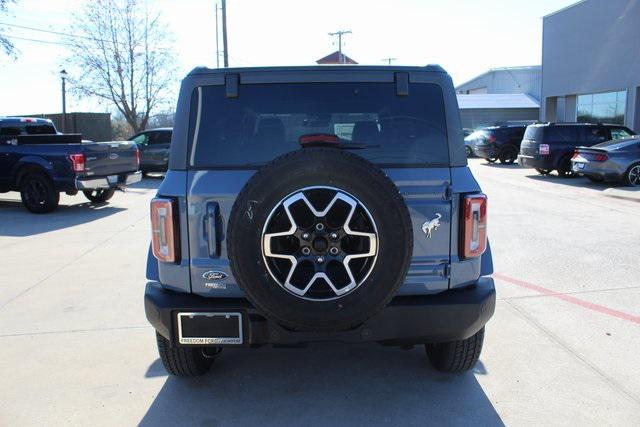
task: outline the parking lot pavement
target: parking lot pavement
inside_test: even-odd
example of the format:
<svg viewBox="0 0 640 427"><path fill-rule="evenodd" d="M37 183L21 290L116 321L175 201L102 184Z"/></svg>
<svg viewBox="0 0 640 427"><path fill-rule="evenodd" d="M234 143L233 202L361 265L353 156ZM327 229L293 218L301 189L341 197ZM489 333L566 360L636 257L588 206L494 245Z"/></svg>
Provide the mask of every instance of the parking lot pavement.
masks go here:
<svg viewBox="0 0 640 427"><path fill-rule="evenodd" d="M2 270L0 296L0 425L85 424L105 425L158 424L226 425L376 425L473 424L636 424L640 411L640 369L637 361L640 348L640 211L638 203L604 196L605 185L592 185L585 180L538 176L517 166L485 165L476 158L469 163L490 201L490 232L499 298L494 318L489 322L482 359L473 372L456 376L438 373L429 366L422 348L404 350L373 345L314 344L305 349L226 350L206 377L191 380L168 378L157 356L152 328L145 321L142 303L145 260L149 239L148 204L160 179L145 179L125 194L117 193L109 204L92 208L82 197L62 197L60 209L49 215L34 216L21 207L15 194L0 194L0 245Z"/></svg>

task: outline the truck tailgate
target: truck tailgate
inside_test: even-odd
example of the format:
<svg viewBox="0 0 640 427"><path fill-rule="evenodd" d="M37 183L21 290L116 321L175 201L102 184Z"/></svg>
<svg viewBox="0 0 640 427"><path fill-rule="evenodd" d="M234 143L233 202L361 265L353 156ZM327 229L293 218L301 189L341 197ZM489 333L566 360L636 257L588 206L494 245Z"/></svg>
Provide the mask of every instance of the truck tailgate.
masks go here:
<svg viewBox="0 0 640 427"><path fill-rule="evenodd" d="M138 170L137 148L135 143L123 141L112 141L108 142L91 142L82 144L86 160L85 170L87 176L103 176L126 173Z"/></svg>

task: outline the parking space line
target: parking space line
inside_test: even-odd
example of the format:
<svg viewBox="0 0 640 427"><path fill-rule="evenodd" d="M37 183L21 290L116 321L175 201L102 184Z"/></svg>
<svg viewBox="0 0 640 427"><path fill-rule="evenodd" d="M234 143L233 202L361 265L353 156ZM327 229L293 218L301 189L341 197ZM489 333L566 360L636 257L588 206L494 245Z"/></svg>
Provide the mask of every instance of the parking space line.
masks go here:
<svg viewBox="0 0 640 427"><path fill-rule="evenodd" d="M527 289L535 291L544 295L554 297L581 307L613 317L628 321L633 323L640 324L640 317L604 306L586 301L567 294L560 293L544 287L498 273L494 273L493 277L499 280Z"/></svg>

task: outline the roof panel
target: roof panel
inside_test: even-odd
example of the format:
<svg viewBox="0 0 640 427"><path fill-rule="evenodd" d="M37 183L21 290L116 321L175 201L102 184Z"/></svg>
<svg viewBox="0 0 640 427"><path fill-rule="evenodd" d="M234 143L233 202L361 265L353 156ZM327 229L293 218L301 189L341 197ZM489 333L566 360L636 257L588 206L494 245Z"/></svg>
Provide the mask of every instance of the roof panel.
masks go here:
<svg viewBox="0 0 640 427"><path fill-rule="evenodd" d="M494 109L539 108L540 106L539 102L527 94L523 93L519 93L515 94L457 94L458 103L460 109Z"/></svg>

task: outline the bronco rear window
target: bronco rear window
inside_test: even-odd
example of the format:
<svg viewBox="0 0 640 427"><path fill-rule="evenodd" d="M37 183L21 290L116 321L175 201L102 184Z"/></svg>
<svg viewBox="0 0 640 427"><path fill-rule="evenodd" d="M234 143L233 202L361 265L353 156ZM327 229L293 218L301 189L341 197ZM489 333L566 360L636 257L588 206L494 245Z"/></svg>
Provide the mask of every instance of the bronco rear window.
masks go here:
<svg viewBox="0 0 640 427"><path fill-rule="evenodd" d="M440 87L434 84L412 83L408 96L397 96L394 83L290 83L286 84L260 84L240 85L239 98L226 98L225 86L208 86L195 89L192 109L200 108L199 118L191 121L193 139L189 162L193 167L258 167L285 153L299 149L299 137L311 134L329 134L337 136L341 144L359 146L354 152L377 164L389 166L448 165L449 160L443 97Z"/></svg>

